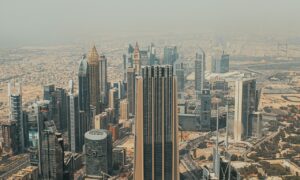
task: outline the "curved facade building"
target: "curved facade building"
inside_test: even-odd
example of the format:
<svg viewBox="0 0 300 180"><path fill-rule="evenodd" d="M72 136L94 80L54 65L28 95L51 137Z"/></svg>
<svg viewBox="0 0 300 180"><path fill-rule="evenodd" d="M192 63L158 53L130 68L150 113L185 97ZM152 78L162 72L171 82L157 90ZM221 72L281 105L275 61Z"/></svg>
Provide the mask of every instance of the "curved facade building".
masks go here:
<svg viewBox="0 0 300 180"><path fill-rule="evenodd" d="M89 176L101 176L103 171L103 173L110 173L112 165L112 140L110 132L106 130L100 129L93 129L85 133L85 150L86 170L86 174Z"/></svg>

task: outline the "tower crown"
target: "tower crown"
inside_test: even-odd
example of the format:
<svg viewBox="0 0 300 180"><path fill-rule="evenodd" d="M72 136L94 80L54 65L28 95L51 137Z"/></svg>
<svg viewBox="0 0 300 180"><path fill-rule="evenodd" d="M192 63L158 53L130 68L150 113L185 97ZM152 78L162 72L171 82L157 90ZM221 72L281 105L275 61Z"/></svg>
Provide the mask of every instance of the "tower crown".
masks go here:
<svg viewBox="0 0 300 180"><path fill-rule="evenodd" d="M96 48L95 45L93 47L88 54L88 63L91 64L95 64L99 62L99 56Z"/></svg>

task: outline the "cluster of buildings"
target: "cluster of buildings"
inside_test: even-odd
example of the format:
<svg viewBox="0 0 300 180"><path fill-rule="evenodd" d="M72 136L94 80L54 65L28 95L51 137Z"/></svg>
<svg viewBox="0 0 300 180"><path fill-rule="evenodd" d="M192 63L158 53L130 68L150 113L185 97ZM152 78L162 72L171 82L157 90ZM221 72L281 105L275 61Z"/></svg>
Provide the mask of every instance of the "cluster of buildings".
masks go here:
<svg viewBox="0 0 300 180"><path fill-rule="evenodd" d="M128 52L123 55L122 73L123 77L121 81L113 82L108 82L108 63L105 55L99 53L94 45L88 54L82 56L78 68L77 83L70 79L68 89L56 87L53 83L43 87L43 99L34 102L25 107L22 106L22 88L20 83L10 83L8 87L9 107L9 116L0 118L1 164L10 171L4 169L0 179L12 179L21 177L25 179L116 179L123 177L139 180L148 179L166 179L171 180L180 179L180 160L187 155L194 144L180 148L179 131L211 132L216 131L216 145L213 151L213 167L208 167L201 170L204 179L221 178L221 169L231 155L228 151L224 153L219 150L219 129L226 128L225 146L229 146L228 136L232 137L234 143L243 143L249 139L254 138L259 139L263 136L262 113L258 107L260 92L257 88L256 79L250 74L229 72L229 55L224 53L219 57L213 58L211 62L211 72L207 74L206 57L204 50L200 49L196 52L194 64L191 69L184 61L180 61L176 46L166 46L163 51L163 59L158 57L154 43L145 50L141 50L136 42L135 46L129 45ZM134 137L134 154L132 158L128 157L126 147L117 146L129 137ZM9 158L25 158L23 165L13 167L14 160ZM186 90L191 87L194 94L188 94ZM194 74L191 81L188 77L192 70Z"/></svg>

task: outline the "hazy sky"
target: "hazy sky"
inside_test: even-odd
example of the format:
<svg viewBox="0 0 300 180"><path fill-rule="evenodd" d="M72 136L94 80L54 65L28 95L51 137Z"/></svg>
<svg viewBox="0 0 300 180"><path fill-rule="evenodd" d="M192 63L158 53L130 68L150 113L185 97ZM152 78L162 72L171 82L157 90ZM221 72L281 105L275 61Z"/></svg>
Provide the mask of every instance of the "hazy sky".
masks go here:
<svg viewBox="0 0 300 180"><path fill-rule="evenodd" d="M288 34L300 35L300 0L117 0L6 0L0 0L0 46L4 47L9 46L40 44L63 43L78 39L91 38L107 34L116 35L120 33L124 34L129 33L140 33L138 34L153 32L158 33L199 33L206 32L225 33L229 32L277 34L290 35Z"/></svg>

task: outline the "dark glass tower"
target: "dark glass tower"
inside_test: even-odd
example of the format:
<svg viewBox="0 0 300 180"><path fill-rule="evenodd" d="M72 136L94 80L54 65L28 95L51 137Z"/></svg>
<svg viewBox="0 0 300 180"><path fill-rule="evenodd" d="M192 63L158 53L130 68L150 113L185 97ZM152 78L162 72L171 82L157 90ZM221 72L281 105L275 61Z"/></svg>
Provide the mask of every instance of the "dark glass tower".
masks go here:
<svg viewBox="0 0 300 180"><path fill-rule="evenodd" d="M178 160L177 141L177 131L178 127L177 120L177 85L175 76L173 74L173 66L147 66L142 68L142 72L141 76L137 77L136 86L136 117L135 150L135 167L134 178L141 180L158 180L162 179L169 180L175 180L179 179L178 168L179 158Z"/></svg>
<svg viewBox="0 0 300 180"><path fill-rule="evenodd" d="M175 46L166 46L164 49L163 64L174 65L175 62L178 58L177 47Z"/></svg>
<svg viewBox="0 0 300 180"><path fill-rule="evenodd" d="M99 67L99 72L100 78L99 76L100 84L100 93L101 105L102 103L105 107L106 106L108 102L108 96L107 79L107 58L103 55L100 56Z"/></svg>

